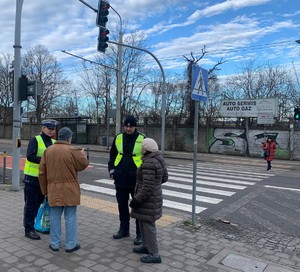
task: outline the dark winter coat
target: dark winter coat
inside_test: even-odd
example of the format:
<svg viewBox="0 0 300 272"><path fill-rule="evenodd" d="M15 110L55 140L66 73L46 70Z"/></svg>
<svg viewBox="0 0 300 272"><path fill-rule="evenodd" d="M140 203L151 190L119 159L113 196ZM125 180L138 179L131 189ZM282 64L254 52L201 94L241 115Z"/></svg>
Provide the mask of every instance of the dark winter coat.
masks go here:
<svg viewBox="0 0 300 272"><path fill-rule="evenodd" d="M272 161L274 158L275 153L276 149L276 143L273 141L267 141L267 142L263 144L263 150L269 152L269 156L263 158L267 161Z"/></svg>
<svg viewBox="0 0 300 272"><path fill-rule="evenodd" d="M145 154L143 158L143 163L137 171L137 181L135 189L134 198L138 203L138 207L136 209L132 209L131 213L131 217L135 218L139 220L154 222L162 216L162 206L163 202L162 189L162 184L168 180L168 173L165 164L164 160L159 151L151 153Z"/></svg>
<svg viewBox="0 0 300 272"><path fill-rule="evenodd" d="M123 155L121 160L117 166L113 166L118 153L115 142L117 135L114 139L111 148L110 152L110 156L108 164L108 171L115 169L113 174L114 182L117 187L123 188L134 189L136 182L136 173L137 167L132 159L132 155L135 143L137 138L140 133L136 129L133 134L128 134L125 132L123 132Z"/></svg>

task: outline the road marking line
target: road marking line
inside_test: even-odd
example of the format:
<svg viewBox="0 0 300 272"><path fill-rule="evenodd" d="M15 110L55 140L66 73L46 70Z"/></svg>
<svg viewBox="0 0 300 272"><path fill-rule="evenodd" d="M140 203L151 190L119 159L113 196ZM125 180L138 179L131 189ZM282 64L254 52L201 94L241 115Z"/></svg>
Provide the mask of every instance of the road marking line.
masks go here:
<svg viewBox="0 0 300 272"><path fill-rule="evenodd" d="M163 202L163 206L166 207L189 212L192 212L192 205L181 203L176 202L164 199ZM195 212L198 213L202 212L203 211L207 209L204 207L196 206L195 208Z"/></svg>
<svg viewBox="0 0 300 272"><path fill-rule="evenodd" d="M203 177L197 176L197 183L201 184L203 180L204 181L207 180L223 182L228 183L240 184L245 185L254 185L257 183L253 182L239 181L224 179L219 178ZM188 181L186 182L192 181L192 174L191 176L188 180L188 178L181 178L170 175L169 174L169 179L172 180L177 180Z"/></svg>
<svg viewBox="0 0 300 272"><path fill-rule="evenodd" d="M264 187L269 188L277 189L284 190L295 191L300 192L300 189L291 188L281 187L266 185L264 185Z"/></svg>
<svg viewBox="0 0 300 272"><path fill-rule="evenodd" d="M99 186L91 185L83 183L84 184L80 184L80 186L82 189L95 191L97 192L104 193L112 195L115 195L115 189L112 189L100 187ZM179 192L163 189L163 194L167 196L171 196L185 199L192 200L192 194L190 194ZM217 204L221 202L223 200L222 199L207 197L198 195L197 198L198 201L205 202L213 204Z"/></svg>
<svg viewBox="0 0 300 272"><path fill-rule="evenodd" d="M179 192L163 189L163 194L167 196L171 196L185 199L192 200L192 194L190 194ZM223 200L221 199L208 197L202 196L196 195L197 201L209 203L213 204L217 204L221 202Z"/></svg>
<svg viewBox="0 0 300 272"><path fill-rule="evenodd" d="M223 195L227 196L231 196L235 194L235 192L222 190L205 188L203 187L197 186L197 191L202 192L213 194ZM192 185L187 185L180 183L182 184L175 183L170 181L163 184L163 187L170 187L179 189L183 189L192 191ZM94 180L94 182L99 183L110 185L112 185L112 180L106 179L101 179L97 180ZM246 188L248 187L243 187L243 189Z"/></svg>
<svg viewBox="0 0 300 272"><path fill-rule="evenodd" d="M247 186L236 185L230 184L226 184L215 182L201 180L197 180L197 184L204 185L219 187L223 187L226 188L242 190L247 188ZM185 182L190 183L194 182L193 181L192 179L188 179L182 178L172 177L172 180L177 181Z"/></svg>
<svg viewBox="0 0 300 272"><path fill-rule="evenodd" d="M240 179L250 181L259 181L264 177L256 177L258 176L253 177L253 175L249 176L241 174L233 173L231 175L226 172L224 173L217 172L219 173L215 173L204 171L197 171L197 175L202 176L202 175L216 177L221 177L225 176L228 178L236 179ZM168 172L171 173L175 175L186 176L185 172L186 173L191 173L191 170L186 170L170 167L172 168L168 168Z"/></svg>
<svg viewBox="0 0 300 272"><path fill-rule="evenodd" d="M81 185L80 183L80 188L86 190L96 192L102 193L115 196L116 192L115 189L111 189L97 186L83 183Z"/></svg>

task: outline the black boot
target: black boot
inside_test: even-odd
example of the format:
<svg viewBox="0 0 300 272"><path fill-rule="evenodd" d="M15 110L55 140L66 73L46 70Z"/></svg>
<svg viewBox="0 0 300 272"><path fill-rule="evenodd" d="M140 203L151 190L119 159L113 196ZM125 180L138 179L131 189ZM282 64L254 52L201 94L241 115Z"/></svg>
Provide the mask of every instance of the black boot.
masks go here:
<svg viewBox="0 0 300 272"><path fill-rule="evenodd" d="M113 235L113 239L120 239L125 237L129 237L130 236L129 231L125 231L121 229L117 232L117 233Z"/></svg>

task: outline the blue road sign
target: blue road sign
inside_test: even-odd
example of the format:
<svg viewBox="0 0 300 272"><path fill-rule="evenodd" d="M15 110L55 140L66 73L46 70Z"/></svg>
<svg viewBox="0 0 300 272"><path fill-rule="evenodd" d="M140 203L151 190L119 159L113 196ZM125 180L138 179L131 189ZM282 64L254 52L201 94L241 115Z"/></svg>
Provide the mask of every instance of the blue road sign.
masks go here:
<svg viewBox="0 0 300 272"><path fill-rule="evenodd" d="M192 94L191 96L193 100L207 102L208 98L208 71L198 66L193 66L192 71Z"/></svg>

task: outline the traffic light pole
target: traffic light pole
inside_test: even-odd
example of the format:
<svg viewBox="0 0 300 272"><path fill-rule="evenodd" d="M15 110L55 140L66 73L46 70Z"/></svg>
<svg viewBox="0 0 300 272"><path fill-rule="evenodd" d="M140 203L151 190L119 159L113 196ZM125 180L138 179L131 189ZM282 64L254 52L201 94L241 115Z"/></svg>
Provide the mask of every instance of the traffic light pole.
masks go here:
<svg viewBox="0 0 300 272"><path fill-rule="evenodd" d="M123 35L123 28L122 19L119 13L111 6L109 7L116 13L119 18L120 22L120 29L119 34L118 49L117 68L117 83L116 102L116 134L119 134L121 131L121 94L122 74L122 55Z"/></svg>
<svg viewBox="0 0 300 272"><path fill-rule="evenodd" d="M20 58L21 52L21 47L20 43L21 37L21 14L22 10L23 0L17 0L16 3L15 34L14 55L14 96L13 119L13 133L12 154L13 158L12 165L12 190L16 191L20 191L20 143L21 121L21 102L19 101L18 84L19 77L21 76Z"/></svg>
<svg viewBox="0 0 300 272"><path fill-rule="evenodd" d="M164 153L165 145L165 122L166 94L165 80L165 76L163 68L161 64L155 55L149 51L145 49L140 48L122 43L117 42L113 41L108 41L108 43L116 44L116 45L130 48L143 51L151 55L155 60L159 66L161 71L163 80L162 93L162 107L161 111L162 119L162 125L161 144L161 151L162 155Z"/></svg>
<svg viewBox="0 0 300 272"><path fill-rule="evenodd" d="M122 48L121 44L123 44L122 42L122 38L123 34L121 30L119 33L118 58L117 65L117 94L116 99L117 97L116 106L116 135L120 133L121 131L121 93L122 75Z"/></svg>

